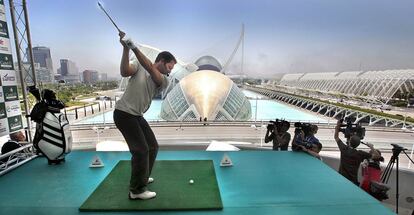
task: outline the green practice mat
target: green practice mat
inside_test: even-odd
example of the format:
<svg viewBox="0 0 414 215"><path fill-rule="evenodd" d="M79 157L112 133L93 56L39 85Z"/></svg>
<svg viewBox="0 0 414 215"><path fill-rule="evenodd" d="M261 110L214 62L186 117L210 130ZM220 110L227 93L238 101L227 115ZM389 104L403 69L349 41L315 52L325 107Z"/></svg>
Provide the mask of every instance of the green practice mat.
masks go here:
<svg viewBox="0 0 414 215"><path fill-rule="evenodd" d="M156 198L149 200L128 200L130 173L130 161L119 161L119 162L95 190L82 205L79 209L81 211L129 211L152 210L221 210L223 207L215 172L212 160L170 160L156 161L151 177L155 178L154 182L148 185L148 189L157 193ZM188 183L191 179L195 182L192 184Z"/></svg>

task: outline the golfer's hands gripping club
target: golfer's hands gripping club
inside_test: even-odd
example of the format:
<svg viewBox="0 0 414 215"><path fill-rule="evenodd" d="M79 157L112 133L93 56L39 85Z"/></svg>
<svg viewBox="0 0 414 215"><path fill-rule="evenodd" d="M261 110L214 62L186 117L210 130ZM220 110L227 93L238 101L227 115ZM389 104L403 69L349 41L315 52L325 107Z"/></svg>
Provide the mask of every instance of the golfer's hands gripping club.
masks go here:
<svg viewBox="0 0 414 215"><path fill-rule="evenodd" d="M133 49L137 48L133 41L129 38L125 38L125 34L126 35L123 31L119 31L120 42L124 47L132 50Z"/></svg>

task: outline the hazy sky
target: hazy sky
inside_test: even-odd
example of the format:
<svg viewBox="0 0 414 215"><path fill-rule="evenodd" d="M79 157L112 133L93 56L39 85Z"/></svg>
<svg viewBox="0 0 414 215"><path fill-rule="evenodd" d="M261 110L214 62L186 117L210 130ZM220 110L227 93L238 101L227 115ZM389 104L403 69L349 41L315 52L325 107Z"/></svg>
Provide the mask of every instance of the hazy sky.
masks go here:
<svg viewBox="0 0 414 215"><path fill-rule="evenodd" d="M169 50L178 58L186 62L194 62L199 56L209 54L216 57L224 64L234 48L241 30L241 24L245 23L245 53L244 68L245 74L252 76L271 76L278 73L293 72L335 72L352 70L414 69L414 1L410 0L290 0L258 0L254 1L232 0L149 0L145 1L135 0L103 0L102 3L118 25L122 29L136 42L147 44L163 50ZM111 76L118 76L122 48L118 41L117 32L94 0L33 0L28 2L31 31L33 44L50 47L55 71L58 67L59 59L66 58L75 62L80 70L93 69L107 73ZM241 54L240 50L231 64L232 74L240 74Z"/></svg>

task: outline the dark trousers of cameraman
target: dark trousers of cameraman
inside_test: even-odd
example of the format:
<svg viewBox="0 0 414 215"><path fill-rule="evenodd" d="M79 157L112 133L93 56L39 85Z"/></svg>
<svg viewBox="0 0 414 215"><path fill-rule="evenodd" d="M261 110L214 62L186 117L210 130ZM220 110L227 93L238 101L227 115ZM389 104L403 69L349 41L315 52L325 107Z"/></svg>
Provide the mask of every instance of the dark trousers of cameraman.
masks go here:
<svg viewBox="0 0 414 215"><path fill-rule="evenodd" d="M124 137L127 143L132 156L131 161L131 168L130 191L135 194L138 194L146 191L146 186L156 158L158 150L158 144L154 134L144 117L132 115L128 113L115 109L113 117L116 126L120 131Z"/></svg>

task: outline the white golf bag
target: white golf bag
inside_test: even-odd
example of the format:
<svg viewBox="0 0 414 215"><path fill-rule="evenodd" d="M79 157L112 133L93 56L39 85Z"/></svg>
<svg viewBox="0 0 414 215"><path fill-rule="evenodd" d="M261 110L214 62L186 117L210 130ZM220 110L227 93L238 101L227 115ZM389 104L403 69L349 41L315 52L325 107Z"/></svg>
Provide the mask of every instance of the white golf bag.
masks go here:
<svg viewBox="0 0 414 215"><path fill-rule="evenodd" d="M36 128L36 132L34 140L34 145L41 153L47 157L49 164L57 164L65 160L65 155L71 152L72 144L72 135L70 130L70 126L68 121L64 114L60 113L55 113L48 111L45 115L43 120L41 123L37 123Z"/></svg>

